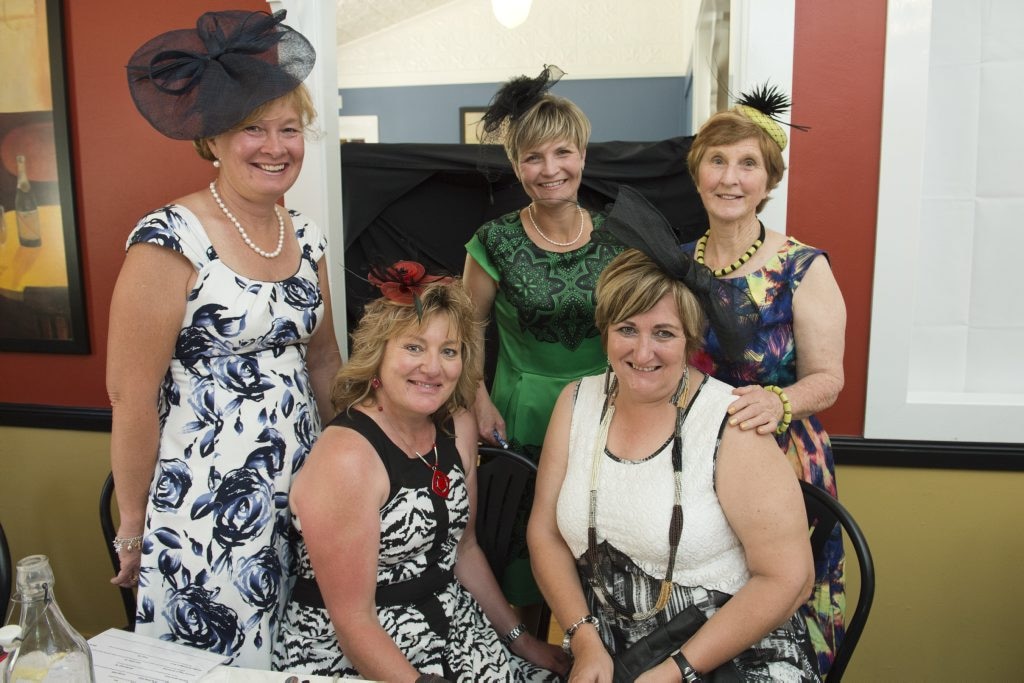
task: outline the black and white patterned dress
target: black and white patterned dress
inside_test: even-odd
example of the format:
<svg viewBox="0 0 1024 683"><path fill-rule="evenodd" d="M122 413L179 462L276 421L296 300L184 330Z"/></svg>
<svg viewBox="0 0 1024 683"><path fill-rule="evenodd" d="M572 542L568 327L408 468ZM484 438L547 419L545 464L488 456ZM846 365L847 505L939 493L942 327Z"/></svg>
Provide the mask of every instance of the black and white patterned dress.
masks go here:
<svg viewBox="0 0 1024 683"><path fill-rule="evenodd" d="M751 579L743 548L724 515L715 488L715 460L728 405L733 401L732 387L709 376L700 384L685 414L682 429L682 492L683 526L669 601L664 610L645 620L633 621L604 606L587 579L596 572L618 603L633 612L646 612L655 606L669 557L668 531L673 507L675 481L671 459L672 439L648 457L635 461L619 459L607 451L605 443L597 443L605 382L603 375L581 379L574 406L570 431L568 466L557 504L557 522L560 530L576 560L588 605L598 619L601 638L611 654L619 653L694 603L709 617ZM817 669L803 617L798 613L733 660L745 681L819 681ZM596 524L599 566L593 567L587 559L589 506L594 457L599 452L602 459L597 485Z"/></svg>
<svg viewBox="0 0 1024 683"><path fill-rule="evenodd" d="M447 500L431 492L432 472L417 459L409 459L366 414L354 410L338 415L330 425L352 429L366 438L374 447L387 470L391 485L387 500L380 510L380 546L377 569L377 611L380 624L419 673L436 674L453 681L555 681L558 677L508 652L474 598L454 577L457 547L469 517L468 491L464 472L454 439L439 428L437 434L439 468L449 475L451 486ZM305 544L301 539L301 519L293 517L297 585L285 612L274 654L276 669L320 675L359 676L359 672L341 650L329 616L321 601Z"/></svg>

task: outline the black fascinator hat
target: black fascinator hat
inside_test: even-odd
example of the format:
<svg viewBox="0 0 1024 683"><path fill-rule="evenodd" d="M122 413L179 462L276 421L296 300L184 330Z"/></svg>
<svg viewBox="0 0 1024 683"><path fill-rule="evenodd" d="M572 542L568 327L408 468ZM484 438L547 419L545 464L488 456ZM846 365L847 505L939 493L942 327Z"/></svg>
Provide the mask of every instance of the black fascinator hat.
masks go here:
<svg viewBox="0 0 1024 683"><path fill-rule="evenodd" d="M710 328L728 357L737 360L742 357L761 321L760 312L756 304L744 291L725 280L716 278L710 269L694 260L681 247L666 217L637 190L627 185L622 185L601 229L609 231L625 245L643 252L668 276L685 284L697 298L707 317Z"/></svg>
<svg viewBox="0 0 1024 683"><path fill-rule="evenodd" d="M133 54L127 67L129 88L136 107L156 130L173 139L192 140L213 136L231 129L257 107L297 88L311 71L315 61L315 50L303 35L282 23L287 13L283 10L273 13L230 10L204 13L197 21L195 29L179 29L160 34L146 43Z"/></svg>
<svg viewBox="0 0 1024 683"><path fill-rule="evenodd" d="M481 120L484 141L495 141L499 140L507 123L516 121L540 100L565 74L558 66L546 65L536 78L521 76L510 79L496 92Z"/></svg>

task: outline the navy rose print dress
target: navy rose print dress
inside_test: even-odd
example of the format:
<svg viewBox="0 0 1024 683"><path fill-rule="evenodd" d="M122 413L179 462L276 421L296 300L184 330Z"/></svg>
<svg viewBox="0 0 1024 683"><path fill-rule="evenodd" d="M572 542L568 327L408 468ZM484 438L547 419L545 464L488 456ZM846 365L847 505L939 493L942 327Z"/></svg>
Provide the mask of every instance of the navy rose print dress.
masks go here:
<svg viewBox="0 0 1024 683"><path fill-rule="evenodd" d="M172 204L144 216L130 236L127 244L148 243L177 251L190 260L199 275L191 291L171 362L159 393L160 438L158 458L149 495L137 605L137 633L225 655L236 666L269 670L273 643L288 591L288 532L291 522L287 496L293 475L300 468L320 427L305 361L308 342L323 317L324 303L318 286L317 267L327 241L316 225L294 212L290 212L303 256L296 274L280 282L253 281L236 274L220 261L197 217L186 208Z"/></svg>

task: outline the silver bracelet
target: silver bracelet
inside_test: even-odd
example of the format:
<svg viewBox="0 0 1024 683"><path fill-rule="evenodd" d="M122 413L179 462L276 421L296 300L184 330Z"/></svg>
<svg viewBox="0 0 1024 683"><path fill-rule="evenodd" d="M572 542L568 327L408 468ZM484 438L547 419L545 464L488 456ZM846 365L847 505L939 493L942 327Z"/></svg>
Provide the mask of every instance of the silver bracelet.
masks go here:
<svg viewBox="0 0 1024 683"><path fill-rule="evenodd" d="M527 627L522 623L521 622L505 635L500 637L500 642L507 648L511 648L512 643L527 631Z"/></svg>
<svg viewBox="0 0 1024 683"><path fill-rule="evenodd" d="M570 643L572 638L581 625L588 623L597 628L598 624L597 618L590 614L588 614L581 618L568 628L563 636L562 647L563 651L571 655L572 653Z"/></svg>
<svg viewBox="0 0 1024 683"><path fill-rule="evenodd" d="M142 545L143 535L124 538L117 536L113 539L112 546L115 552L119 554L123 551L128 552L141 549Z"/></svg>

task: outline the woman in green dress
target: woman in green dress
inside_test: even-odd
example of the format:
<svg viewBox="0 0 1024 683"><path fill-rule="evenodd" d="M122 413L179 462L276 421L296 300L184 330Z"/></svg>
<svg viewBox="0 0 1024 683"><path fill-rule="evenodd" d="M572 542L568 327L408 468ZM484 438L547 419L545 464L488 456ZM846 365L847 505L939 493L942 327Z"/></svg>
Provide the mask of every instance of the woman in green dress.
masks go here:
<svg viewBox="0 0 1024 683"><path fill-rule="evenodd" d="M577 202L590 132L590 121L573 102L546 92L562 74L551 65L536 78L519 77L509 81L498 92L484 117L485 136L500 140L531 204L482 225L466 245L468 253L463 276L479 320L496 319L499 343L497 364L490 394L482 381L474 405L481 440L494 445L506 445L537 460L553 406L563 386L579 378L604 371L606 360L594 322L594 288L601 271L623 248L616 238L600 228L606 215L584 209ZM533 580L525 550L526 505L517 557L501 582L507 599L516 606L538 604L542 598Z"/></svg>

